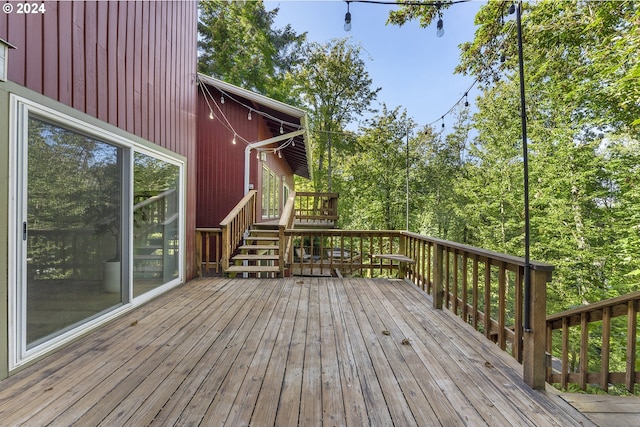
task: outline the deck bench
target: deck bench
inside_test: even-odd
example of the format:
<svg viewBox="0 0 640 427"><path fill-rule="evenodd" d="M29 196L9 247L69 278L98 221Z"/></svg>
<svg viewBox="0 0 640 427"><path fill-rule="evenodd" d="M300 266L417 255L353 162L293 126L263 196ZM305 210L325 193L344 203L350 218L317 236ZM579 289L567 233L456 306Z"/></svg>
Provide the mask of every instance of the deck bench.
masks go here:
<svg viewBox="0 0 640 427"><path fill-rule="evenodd" d="M406 270L406 264L415 264L415 260L411 258L404 255L398 254L386 254L372 254L373 258L386 259L392 261L398 261L398 273L397 277L400 279L404 279Z"/></svg>

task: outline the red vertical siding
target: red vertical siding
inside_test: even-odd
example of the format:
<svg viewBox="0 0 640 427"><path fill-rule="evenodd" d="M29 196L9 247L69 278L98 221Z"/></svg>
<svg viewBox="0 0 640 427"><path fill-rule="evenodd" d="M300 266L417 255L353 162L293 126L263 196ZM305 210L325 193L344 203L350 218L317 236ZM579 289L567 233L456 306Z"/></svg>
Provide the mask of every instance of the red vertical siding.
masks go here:
<svg viewBox="0 0 640 427"><path fill-rule="evenodd" d="M197 6L195 1L47 2L45 14L0 14L0 37L17 47L9 53L8 79L184 156L188 159L187 170L187 212L188 278L192 277L195 213L195 187L196 87L193 82L197 64Z"/></svg>
<svg viewBox="0 0 640 427"><path fill-rule="evenodd" d="M44 63L47 64L47 72L44 73L43 80L43 94L49 98L58 99L59 63L59 50L58 21L58 4L54 2L47 4L47 12L43 16L44 21L43 34L46 35L43 39L44 45Z"/></svg>
<svg viewBox="0 0 640 427"><path fill-rule="evenodd" d="M213 88L209 87L213 100L209 99L208 105L202 92L198 91L198 145L197 214L196 223L198 227L217 227L222 220L244 195L244 167L246 142L238 137L236 145L232 145L233 133L230 126L241 136L251 143L273 137L261 116L255 113L251 121L247 119L248 112L246 108L227 98L224 104L220 104L220 92ZM285 159L271 154L266 154L266 165L280 177L284 175L287 183L292 183L292 171ZM261 196L262 180L262 162L256 158L256 151L250 151L250 182ZM261 213L261 197L257 198L257 213ZM216 117L214 120L209 119L210 105ZM223 112L218 111L217 105ZM282 203L282 193L280 199Z"/></svg>

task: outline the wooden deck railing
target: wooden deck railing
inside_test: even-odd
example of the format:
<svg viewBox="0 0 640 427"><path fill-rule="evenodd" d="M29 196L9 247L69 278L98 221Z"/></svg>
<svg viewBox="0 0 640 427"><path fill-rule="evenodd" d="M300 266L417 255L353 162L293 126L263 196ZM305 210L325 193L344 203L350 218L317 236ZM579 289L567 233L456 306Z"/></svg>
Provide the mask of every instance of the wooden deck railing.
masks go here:
<svg viewBox="0 0 640 427"><path fill-rule="evenodd" d="M286 265L286 260L289 259L289 255L291 247L291 236L285 235L285 230L294 228L293 227L295 216L295 209L294 209L296 197L296 192L294 191L290 193L290 194L288 199L285 204L278 226L279 246L279 258L280 276L284 277Z"/></svg>
<svg viewBox="0 0 640 427"><path fill-rule="evenodd" d="M222 248L221 261L222 269L225 270L229 268L229 261L232 255L232 251L239 245L243 238L245 233L256 220L256 190L251 190L221 222L220 225L222 237Z"/></svg>
<svg viewBox="0 0 640 427"><path fill-rule="evenodd" d="M287 263L294 269L303 270L309 274L328 273L336 269L343 270L361 275L392 274L396 267L379 259L373 258L372 254L398 252L400 247L400 234L396 231L367 231L332 229L287 229L284 234L292 239L292 250L288 252Z"/></svg>
<svg viewBox="0 0 640 427"><path fill-rule="evenodd" d="M221 268L222 238L222 228L196 228L196 260L198 260L198 264L196 267L197 276L202 276L204 272L209 273L213 270L217 273L219 273Z"/></svg>
<svg viewBox="0 0 640 427"><path fill-rule="evenodd" d="M327 221L335 223L338 219L338 193L297 192L295 202L295 216L298 221L302 222Z"/></svg>
<svg viewBox="0 0 640 427"><path fill-rule="evenodd" d="M594 384L607 391L610 384L623 384L628 391L633 393L640 381L640 373L638 367L638 312L640 308L640 292L635 292L624 296L588 305L552 315L547 318L547 350L553 359L552 347L561 348L561 353L558 358L554 358L547 371L547 382L559 384L565 390L569 384L577 384L584 390L588 384Z"/></svg>
<svg viewBox="0 0 640 427"><path fill-rule="evenodd" d="M316 274L337 269L349 274L372 276L405 272L408 279L431 295L436 308L448 308L485 335L523 364L525 381L534 388L544 388L545 381L546 319L546 283L550 281L553 267L547 264L531 262L531 324L533 332L523 333L524 302L523 285L525 261L521 258L401 231L315 230L306 229L284 231L293 240L293 249L288 259L291 266L309 274ZM411 259L413 263L402 263L373 256L381 254L403 255Z"/></svg>
<svg viewBox="0 0 640 427"><path fill-rule="evenodd" d="M432 296L435 308L445 307L459 316L523 364L525 381L534 388L544 388L545 356L546 284L551 281L553 266L544 263L530 262L531 286L530 311L531 315L530 321L532 332L524 333L524 299L523 291L525 260L521 258L407 232L400 232L406 238L404 254L416 262L407 266L407 277Z"/></svg>

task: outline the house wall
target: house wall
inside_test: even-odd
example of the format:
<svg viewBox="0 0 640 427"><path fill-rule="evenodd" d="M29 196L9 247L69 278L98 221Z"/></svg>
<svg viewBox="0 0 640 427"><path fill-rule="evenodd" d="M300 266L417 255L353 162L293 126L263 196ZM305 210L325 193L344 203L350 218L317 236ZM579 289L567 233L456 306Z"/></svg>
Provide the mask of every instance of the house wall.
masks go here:
<svg viewBox="0 0 640 427"><path fill-rule="evenodd" d="M220 93L209 86L209 93L204 94L200 89L198 93L198 112L197 129L198 151L197 216L196 221L197 227L218 227L223 219L244 196L244 173L245 149L248 144L270 138L274 136L268 129L263 117L254 112L251 120L248 120L248 109L227 98L224 104L220 102ZM276 173L293 190L293 173L287 161L271 154L266 154L267 166ZM250 183L259 193L257 204L258 216L261 212L262 161L256 158L256 151L250 151ZM236 145L232 144L234 129L240 137L236 137ZM215 116L214 120L209 118L211 110ZM282 185L279 199L282 207Z"/></svg>
<svg viewBox="0 0 640 427"><path fill-rule="evenodd" d="M17 47L9 53L8 80L28 88L187 158L187 248L194 248L195 206L195 169L191 163L195 157L195 76L197 64L197 5L195 1L146 1L54 2L46 1L46 12L37 14L0 13L0 37ZM193 249L187 252L187 278L193 277L195 263Z"/></svg>
<svg viewBox="0 0 640 427"><path fill-rule="evenodd" d="M193 277L195 270L194 247L196 170L195 165L196 115L197 5L195 1L176 1L60 2L46 1L46 12L35 14L0 13L0 37L15 46L8 55L8 83L0 82L0 206L10 206L8 169L10 113L9 108L9 93L16 93L88 121L93 117L96 124L133 140L157 145L186 158L187 191L186 204L186 279ZM5 302L0 307L0 378L7 376L7 306ZM8 273L8 247L6 243L0 247L0 301L7 301ZM8 242L8 213L4 208L0 213L0 242Z"/></svg>
<svg viewBox="0 0 640 427"><path fill-rule="evenodd" d="M253 114L251 122L248 118L247 109L228 99L224 104L220 103L220 93L209 87L211 96L215 97L215 105L211 99L207 100L201 90L198 91L197 145L198 149L197 210L197 216L196 221L197 227L218 227L221 221L229 212L244 196L244 161L246 141L253 142L258 141L258 129L257 124L261 119L257 114ZM234 135L233 128L241 137L236 137L236 145L232 144ZM216 118L210 119L210 106Z"/></svg>

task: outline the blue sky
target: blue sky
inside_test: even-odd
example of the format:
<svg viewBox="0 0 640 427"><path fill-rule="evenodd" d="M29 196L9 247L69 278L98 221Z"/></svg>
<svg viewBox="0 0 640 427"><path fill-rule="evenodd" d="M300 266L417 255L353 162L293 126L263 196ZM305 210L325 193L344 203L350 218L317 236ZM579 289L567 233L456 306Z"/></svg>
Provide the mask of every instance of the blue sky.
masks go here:
<svg viewBox="0 0 640 427"><path fill-rule="evenodd" d="M360 3L351 3L352 29L348 34L343 28L347 4L343 1L293 0L265 1L265 7L269 10L280 7L275 24L278 29L290 23L297 33L308 32L309 41L325 42L334 38L351 37L352 42L360 44L364 50L367 69L373 80L374 87L382 87L377 101L386 103L389 108L404 107L410 116L421 126L440 118L465 92L474 81L473 77L452 73L459 61L459 44L472 40L475 32L474 17L485 1L473 1L454 5L443 12L444 36L440 38L436 37L435 22L427 28L420 28L416 20L401 27L386 25L387 13L398 6ZM473 90L468 93L471 104L477 92ZM445 125L453 123L453 119L449 116L445 121Z"/></svg>

